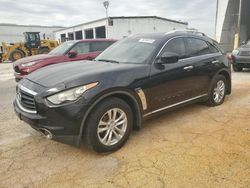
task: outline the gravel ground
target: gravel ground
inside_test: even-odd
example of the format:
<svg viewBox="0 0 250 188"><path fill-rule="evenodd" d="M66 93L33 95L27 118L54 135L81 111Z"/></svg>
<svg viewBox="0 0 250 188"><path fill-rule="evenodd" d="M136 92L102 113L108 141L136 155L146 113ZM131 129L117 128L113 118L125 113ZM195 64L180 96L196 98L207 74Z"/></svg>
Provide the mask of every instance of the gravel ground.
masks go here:
<svg viewBox="0 0 250 188"><path fill-rule="evenodd" d="M233 92L231 96L227 97L224 104L218 107L212 108L199 104L191 105L161 116L156 117L144 123L141 131L132 133L126 145L118 151L110 154L98 154L88 149L83 146L79 149L53 141L47 140L15 116L12 105L15 94L15 82L12 75L11 64L0 64L0 165L0 187L128 187L203 187L226 187L250 187L250 71L245 71L241 73L233 73Z"/></svg>

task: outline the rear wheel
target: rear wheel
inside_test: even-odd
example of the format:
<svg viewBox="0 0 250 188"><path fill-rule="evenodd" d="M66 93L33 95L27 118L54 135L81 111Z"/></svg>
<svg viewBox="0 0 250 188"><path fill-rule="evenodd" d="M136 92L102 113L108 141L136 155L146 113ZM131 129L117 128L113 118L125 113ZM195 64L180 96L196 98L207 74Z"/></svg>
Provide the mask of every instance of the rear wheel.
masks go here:
<svg viewBox="0 0 250 188"><path fill-rule="evenodd" d="M13 62L24 57L25 57L25 55L21 50L17 49L16 49L12 51L11 51L9 56L9 60Z"/></svg>
<svg viewBox="0 0 250 188"><path fill-rule="evenodd" d="M235 65L233 65L233 70L236 72L240 72L244 69L242 67L238 67Z"/></svg>
<svg viewBox="0 0 250 188"><path fill-rule="evenodd" d="M51 51L47 48L42 48L38 49L38 54L47 54Z"/></svg>
<svg viewBox="0 0 250 188"><path fill-rule="evenodd" d="M85 137L87 144L91 147L97 152L108 152L117 150L123 146L127 140L130 134L132 128L133 118L132 112L130 106L124 101L118 98L109 98L98 105L93 111L90 115L87 122L87 126L85 130Z"/></svg>
<svg viewBox="0 0 250 188"><path fill-rule="evenodd" d="M209 98L207 102L208 105L211 106L216 106L221 105L224 101L226 95L227 83L227 82L224 76L220 75L218 75L214 80L212 84L212 87Z"/></svg>

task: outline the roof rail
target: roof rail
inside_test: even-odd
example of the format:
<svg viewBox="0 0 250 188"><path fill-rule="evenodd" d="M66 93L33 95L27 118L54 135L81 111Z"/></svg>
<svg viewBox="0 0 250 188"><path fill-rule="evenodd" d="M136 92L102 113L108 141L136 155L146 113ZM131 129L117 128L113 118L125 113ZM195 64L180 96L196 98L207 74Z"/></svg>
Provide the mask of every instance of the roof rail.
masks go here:
<svg viewBox="0 0 250 188"><path fill-rule="evenodd" d="M184 30L173 30L166 33L165 34L181 33L189 33L196 34L202 36L207 36L205 34L196 30L193 30L188 29Z"/></svg>

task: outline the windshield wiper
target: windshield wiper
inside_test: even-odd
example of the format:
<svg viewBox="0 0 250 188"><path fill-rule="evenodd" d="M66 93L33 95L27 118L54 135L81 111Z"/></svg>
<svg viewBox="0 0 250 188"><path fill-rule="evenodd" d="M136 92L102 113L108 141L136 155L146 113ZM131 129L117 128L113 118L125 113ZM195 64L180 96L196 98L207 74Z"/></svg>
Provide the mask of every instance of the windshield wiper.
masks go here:
<svg viewBox="0 0 250 188"><path fill-rule="evenodd" d="M113 63L118 63L119 65L119 61L112 60L106 59L99 59L96 61L101 61Z"/></svg>

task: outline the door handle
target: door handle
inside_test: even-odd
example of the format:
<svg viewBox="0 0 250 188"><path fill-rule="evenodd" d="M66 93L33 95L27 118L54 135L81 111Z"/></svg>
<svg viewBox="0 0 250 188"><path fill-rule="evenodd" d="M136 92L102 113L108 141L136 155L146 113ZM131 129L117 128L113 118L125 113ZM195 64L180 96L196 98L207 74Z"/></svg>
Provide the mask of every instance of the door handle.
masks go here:
<svg viewBox="0 0 250 188"><path fill-rule="evenodd" d="M215 64L219 63L219 60L214 60L210 63Z"/></svg>
<svg viewBox="0 0 250 188"><path fill-rule="evenodd" d="M191 70L195 67L193 66L187 66L182 69L189 71L187 70Z"/></svg>

